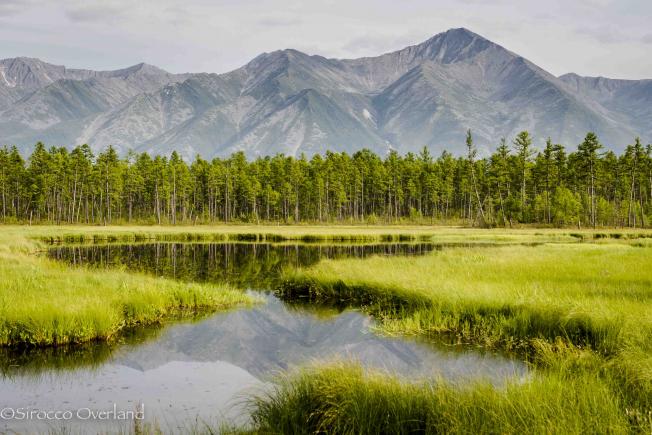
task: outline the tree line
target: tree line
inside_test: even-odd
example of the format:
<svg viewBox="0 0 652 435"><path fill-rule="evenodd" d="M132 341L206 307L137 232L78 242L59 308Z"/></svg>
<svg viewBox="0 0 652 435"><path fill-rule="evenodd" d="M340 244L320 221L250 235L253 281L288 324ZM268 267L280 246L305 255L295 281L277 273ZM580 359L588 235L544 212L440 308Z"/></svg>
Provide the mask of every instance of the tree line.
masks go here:
<svg viewBox="0 0 652 435"><path fill-rule="evenodd" d="M127 223L176 224L230 222L300 222L433 223L452 222L478 226L511 226L519 224L534 224L554 226L611 226L644 227L652 223L652 145L644 146L638 138L619 155L605 150L594 133L589 133L573 152L549 139L542 150L535 150L529 132L521 132L511 141L501 140L495 152L487 157L479 158L470 130L467 134L465 156L456 156L446 151L434 158L425 146L420 153L400 154L393 150L381 157L366 149L351 154L330 152L310 157L268 156L249 161L242 152L208 161L198 156L191 162L185 162L176 151L169 156L129 153L122 159L112 146L95 156L88 145L81 145L70 151L64 147L47 148L40 142L25 160L16 147L0 147L0 167L1 217L3 222L108 224Z"/></svg>

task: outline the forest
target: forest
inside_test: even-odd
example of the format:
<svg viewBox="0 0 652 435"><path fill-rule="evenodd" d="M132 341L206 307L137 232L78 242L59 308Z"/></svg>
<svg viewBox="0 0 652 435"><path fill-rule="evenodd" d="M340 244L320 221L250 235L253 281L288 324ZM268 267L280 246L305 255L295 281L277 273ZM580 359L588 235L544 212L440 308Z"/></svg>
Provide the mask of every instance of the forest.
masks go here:
<svg viewBox="0 0 652 435"><path fill-rule="evenodd" d="M509 227L522 224L565 227L648 227L652 221L652 145L643 145L638 137L619 154L604 149L595 133L588 133L583 141L572 150L548 140L542 151L535 149L531 135L525 130L510 141L503 138L491 156L480 158L472 134L468 130L463 157L445 151L439 156L432 156L426 147L419 153L400 154L391 150L383 157L365 149L352 154L332 152L321 155L293 157L282 155L262 157L249 161L242 152L208 161L198 156L191 162L184 161L176 151L167 156L130 152L122 158L112 146L95 155L87 144L70 150L64 147L48 148L40 141L26 160L15 147L0 147L0 166L1 218L4 223L51 223L116 224L127 223L182 224L229 222L330 223L453 223L485 227Z"/></svg>

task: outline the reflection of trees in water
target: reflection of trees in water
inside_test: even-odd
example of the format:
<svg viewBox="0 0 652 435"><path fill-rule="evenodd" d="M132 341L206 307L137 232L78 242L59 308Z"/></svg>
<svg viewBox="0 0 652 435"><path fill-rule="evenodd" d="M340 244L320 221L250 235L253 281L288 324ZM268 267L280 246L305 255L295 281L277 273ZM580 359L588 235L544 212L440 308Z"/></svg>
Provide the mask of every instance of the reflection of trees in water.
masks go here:
<svg viewBox="0 0 652 435"><path fill-rule="evenodd" d="M341 245L299 244L227 243L198 244L188 243L155 243L150 244L87 246L65 246L52 248L49 252L50 256L73 265L88 265L96 267L123 267L130 270L148 273L188 281L215 282L227 282L244 287L253 288L267 288L284 268L309 266L324 258L365 257L371 255L419 255L429 252L436 247L432 244L409 244Z"/></svg>

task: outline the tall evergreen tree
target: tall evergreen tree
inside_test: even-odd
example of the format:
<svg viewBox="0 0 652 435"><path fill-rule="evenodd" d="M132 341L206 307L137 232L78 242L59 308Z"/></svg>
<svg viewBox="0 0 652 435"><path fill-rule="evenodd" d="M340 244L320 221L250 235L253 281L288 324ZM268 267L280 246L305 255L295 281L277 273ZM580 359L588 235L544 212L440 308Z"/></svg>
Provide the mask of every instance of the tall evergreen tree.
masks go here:
<svg viewBox="0 0 652 435"><path fill-rule="evenodd" d="M521 213L521 218L522 222L527 222L526 213L527 197L526 192L526 188L528 181L530 169L530 162L533 152L531 148L532 143L532 139L528 131L521 131L516 137L513 142L517 158L519 170L519 178L521 189L520 207Z"/></svg>
<svg viewBox="0 0 652 435"><path fill-rule="evenodd" d="M471 180L475 194L477 202L478 209L482 219L482 223L483 225L487 224L483 206L483 202L481 201L476 178L475 167L475 159L477 155L477 150L473 142L472 134L470 128L467 132L466 140L467 154L468 163L470 170L471 176Z"/></svg>
<svg viewBox="0 0 652 435"><path fill-rule="evenodd" d="M595 177L598 160L598 152L602 147L595 133L589 132L582 143L578 147L578 151L584 167L584 172L588 178L588 184L590 203L590 217L591 223L594 228L596 227L596 207L595 184Z"/></svg>

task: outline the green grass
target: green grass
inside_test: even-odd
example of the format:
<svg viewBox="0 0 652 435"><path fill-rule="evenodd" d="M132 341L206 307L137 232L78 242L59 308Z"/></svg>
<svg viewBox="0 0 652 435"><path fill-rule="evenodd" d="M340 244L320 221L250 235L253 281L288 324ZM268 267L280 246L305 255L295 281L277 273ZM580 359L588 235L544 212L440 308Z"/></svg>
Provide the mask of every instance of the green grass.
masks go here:
<svg viewBox="0 0 652 435"><path fill-rule="evenodd" d="M611 354L631 345L652 349L652 261L652 250L614 243L610 244L553 244L535 247L511 246L484 248L452 248L421 257L375 257L363 260L324 260L311 269L287 272L284 290L287 295L305 295L320 299L368 299L368 303L381 301L383 306L393 305L407 311L400 316L388 316L383 324L385 332L425 334L451 332L486 345L497 345L510 348L525 345L532 339L555 340L558 336L578 346L589 346L600 353Z"/></svg>
<svg viewBox="0 0 652 435"><path fill-rule="evenodd" d="M453 334L462 341L501 349L516 350L531 362L537 378L524 384L515 384L503 391L479 384L462 390L440 385L435 389L425 386L408 386L380 376L364 376L354 367L325 367L292 377L270 396L255 403L259 426L303 433L290 427L302 418L315 420L314 430L330 425L346 433L372 433L380 429L392 432L413 419L416 431L520 433L524 431L568 433L591 432L652 432L652 249L614 242L594 244L554 244L532 247L453 248L422 257L327 260L307 269L287 272L280 291L286 298L300 298L326 303L346 303L362 306L380 320L380 331L391 334ZM337 400L327 400L329 388L337 393ZM384 409L386 421L372 413ZM300 407L294 400L306 402Z"/></svg>
<svg viewBox="0 0 652 435"><path fill-rule="evenodd" d="M284 380L271 392L265 393L253 400L253 419L258 431L262 433L295 434L315 433L374 434L455 433L465 434L482 433L501 433L508 434L541 433L576 434L587 433L626 433L631 429L628 419L622 412L620 403L603 384L588 374L571 378L555 374L534 379L522 384L513 383L499 390L486 383L455 387L434 381L430 383L410 384L382 374L364 372L360 367L337 364L308 368Z"/></svg>
<svg viewBox="0 0 652 435"><path fill-rule="evenodd" d="M0 342L0 346L15 345L57 345L88 342L94 340L111 340L125 328L156 323L166 319L189 316L249 304L254 300L239 290L223 285L192 284L120 271L93 271L85 269L73 269L35 254L41 246L38 242L15 233L5 232L0 237Z"/></svg>

